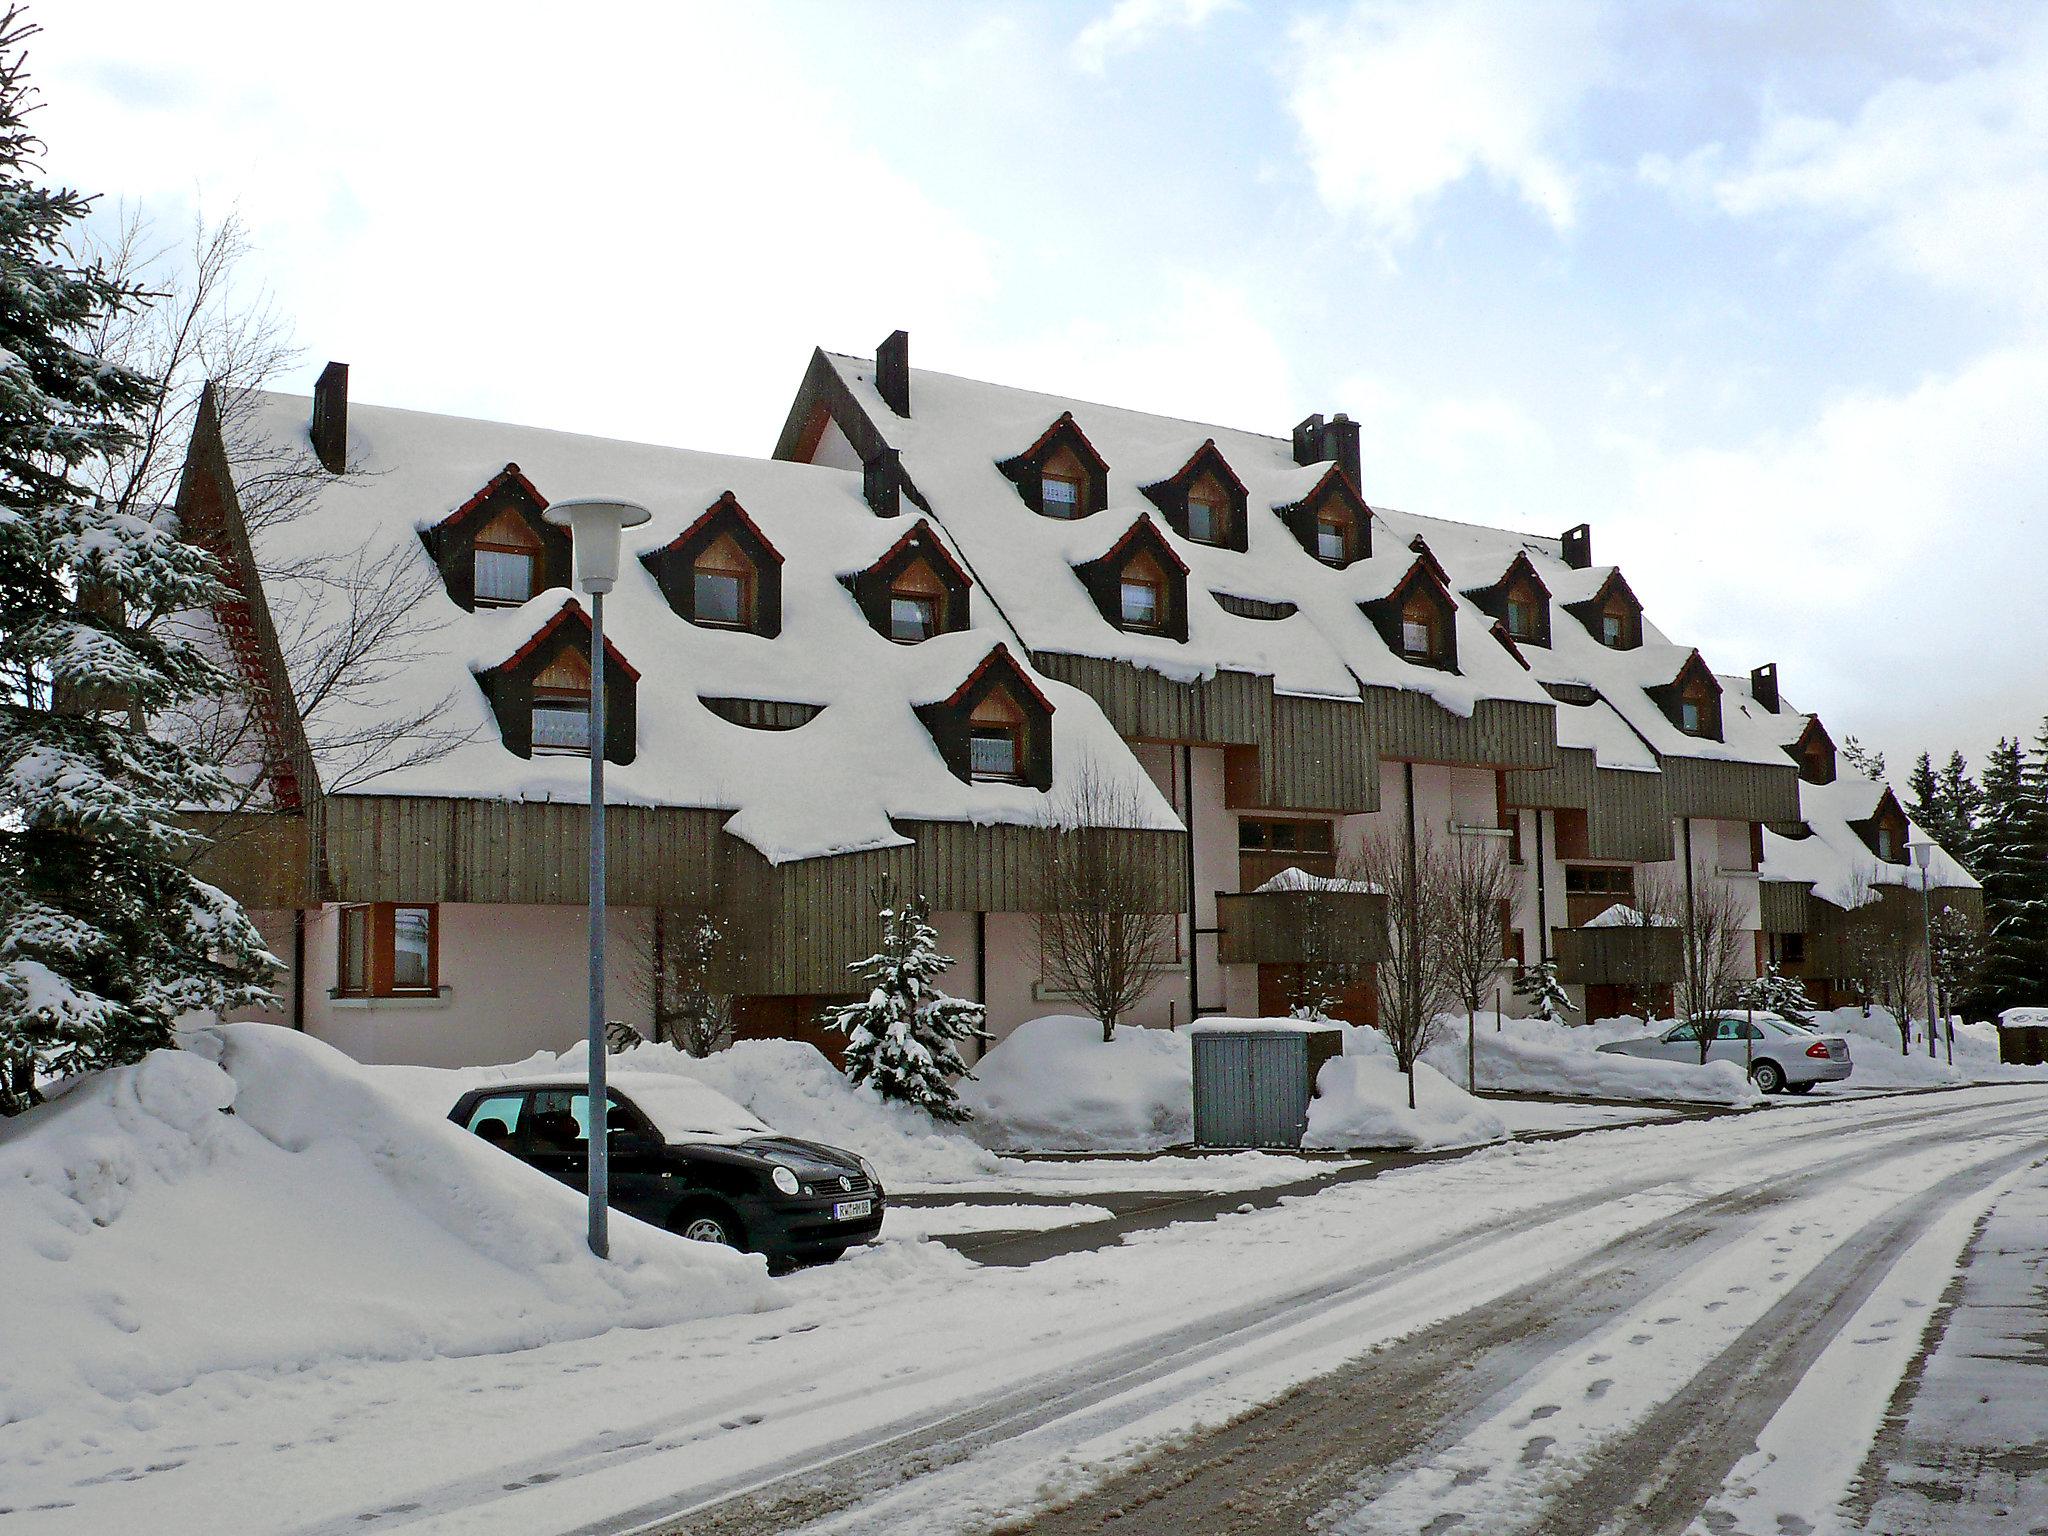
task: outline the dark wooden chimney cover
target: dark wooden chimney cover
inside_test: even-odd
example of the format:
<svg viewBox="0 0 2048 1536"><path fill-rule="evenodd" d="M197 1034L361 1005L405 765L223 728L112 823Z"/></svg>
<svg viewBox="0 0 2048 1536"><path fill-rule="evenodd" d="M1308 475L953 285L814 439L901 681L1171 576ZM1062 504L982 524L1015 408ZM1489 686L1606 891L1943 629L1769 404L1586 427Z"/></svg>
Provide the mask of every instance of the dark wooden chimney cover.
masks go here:
<svg viewBox="0 0 2048 1536"><path fill-rule="evenodd" d="M1565 564L1574 569L1589 569L1592 563L1592 550L1590 525L1582 523L1566 531L1561 537L1562 557Z"/></svg>
<svg viewBox="0 0 2048 1536"><path fill-rule="evenodd" d="M875 360L875 379L877 391L895 414L906 419L910 416L910 384L907 331L896 330L877 348Z"/></svg>
<svg viewBox="0 0 2048 1536"><path fill-rule="evenodd" d="M331 473L339 475L346 471L348 394L348 364L329 360L315 384L310 432L311 442L320 464Z"/></svg>
<svg viewBox="0 0 2048 1536"><path fill-rule="evenodd" d="M1774 714L1781 711L1777 664L1773 663L1757 667L1751 672L1751 694L1756 701Z"/></svg>
<svg viewBox="0 0 2048 1536"><path fill-rule="evenodd" d="M1338 465L1356 492L1361 490L1360 434L1358 424L1341 412L1327 420L1319 413L1311 415L1295 426L1292 435L1293 458L1299 466L1330 461Z"/></svg>

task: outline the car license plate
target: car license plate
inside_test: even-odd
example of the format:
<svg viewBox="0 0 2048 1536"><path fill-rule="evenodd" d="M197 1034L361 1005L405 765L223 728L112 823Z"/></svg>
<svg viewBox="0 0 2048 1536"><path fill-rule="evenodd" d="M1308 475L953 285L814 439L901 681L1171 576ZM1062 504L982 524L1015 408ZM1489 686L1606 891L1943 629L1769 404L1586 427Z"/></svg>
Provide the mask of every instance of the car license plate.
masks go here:
<svg viewBox="0 0 2048 1536"><path fill-rule="evenodd" d="M833 1210L833 1220L848 1220L866 1217L872 1213L872 1200L862 1199L835 1203Z"/></svg>

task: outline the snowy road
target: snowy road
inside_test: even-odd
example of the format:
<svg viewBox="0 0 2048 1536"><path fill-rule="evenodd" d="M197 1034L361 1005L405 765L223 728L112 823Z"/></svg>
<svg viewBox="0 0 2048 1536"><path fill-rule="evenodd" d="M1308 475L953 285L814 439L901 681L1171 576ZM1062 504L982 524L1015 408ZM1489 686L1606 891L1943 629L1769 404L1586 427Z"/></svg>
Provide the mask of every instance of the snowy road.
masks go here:
<svg viewBox="0 0 2048 1536"><path fill-rule="evenodd" d="M2038 1089L1984 1089L1599 1132L1567 1141L1502 1147L1021 1269L980 1269L933 1243L898 1242L786 1283L782 1311L635 1331L507 1355L328 1367L294 1376L214 1380L169 1396L137 1427L12 1470L10 1531L535 1533L1093 1531L1114 1510L1120 1531L1696 1532L1698 1536L1825 1531L1860 1473L1975 1225L2003 1191L2039 1189L2047 1148Z"/></svg>

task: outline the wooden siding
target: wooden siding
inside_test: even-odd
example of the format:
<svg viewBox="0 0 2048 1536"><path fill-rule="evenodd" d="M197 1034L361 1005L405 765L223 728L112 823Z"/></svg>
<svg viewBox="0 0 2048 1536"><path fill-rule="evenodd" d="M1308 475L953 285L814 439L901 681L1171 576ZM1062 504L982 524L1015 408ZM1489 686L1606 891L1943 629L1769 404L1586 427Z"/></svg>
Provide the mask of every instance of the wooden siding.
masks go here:
<svg viewBox="0 0 2048 1536"><path fill-rule="evenodd" d="M242 812L226 815L189 818L189 825L213 841L192 864L193 875L228 892L246 907L254 909L295 908L313 901L312 825L305 815Z"/></svg>
<svg viewBox="0 0 2048 1536"><path fill-rule="evenodd" d="M1314 811L1342 814L1366 813L1378 809L1380 780L1378 745L1368 730L1365 710L1349 700L1277 695L1271 700L1272 722L1268 737L1257 749L1260 804L1233 808Z"/></svg>
<svg viewBox="0 0 2048 1536"><path fill-rule="evenodd" d="M1382 687L1366 687L1361 690L1369 732L1381 757L1397 760L1517 769L1550 769L1558 764L1553 705L1521 701L1480 700L1471 718L1459 717L1420 692Z"/></svg>
<svg viewBox="0 0 2048 1536"><path fill-rule="evenodd" d="M1788 760L1781 765L1752 764L1673 756L1661 760L1670 815L1755 822L1792 821L1800 817L1797 768Z"/></svg>
<svg viewBox="0 0 2048 1536"><path fill-rule="evenodd" d="M1677 982L1683 971L1682 943L1677 928L1609 927L1562 929L1555 935L1559 977L1567 983L1632 985L1650 981Z"/></svg>
<svg viewBox="0 0 2048 1536"><path fill-rule="evenodd" d="M1222 671L1212 679L1184 684L1127 662L1069 654L1034 652L1031 663L1040 673L1083 691L1097 702L1119 734L1129 739L1220 745L1255 745L1263 742L1270 727L1272 692L1271 679L1240 672Z"/></svg>
<svg viewBox="0 0 2048 1536"><path fill-rule="evenodd" d="M1811 883L1765 879L1760 882L1760 925L1763 932L1775 934L1802 934L1807 932L1811 919Z"/></svg>
<svg viewBox="0 0 2048 1536"><path fill-rule="evenodd" d="M1657 772L1598 768L1591 749L1568 748L1561 750L1559 766L1548 772L1512 771L1506 775L1508 806L1558 810L1579 809L1587 812L1585 858L1655 863L1672 858L1673 842L1663 776Z"/></svg>
<svg viewBox="0 0 2048 1536"><path fill-rule="evenodd" d="M1219 959L1226 964L1295 964L1366 965L1387 958L1386 896L1352 891L1274 891L1217 895Z"/></svg>

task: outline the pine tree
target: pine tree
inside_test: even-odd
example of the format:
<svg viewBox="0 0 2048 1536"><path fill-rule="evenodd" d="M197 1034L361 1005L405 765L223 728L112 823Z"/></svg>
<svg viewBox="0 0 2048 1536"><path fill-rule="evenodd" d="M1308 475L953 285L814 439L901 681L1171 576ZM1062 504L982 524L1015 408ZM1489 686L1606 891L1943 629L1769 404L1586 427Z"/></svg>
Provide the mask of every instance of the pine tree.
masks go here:
<svg viewBox="0 0 2048 1536"><path fill-rule="evenodd" d="M1983 957L1970 1005L1973 1012L1991 1016L2005 1008L2034 1001L2044 983L2044 949L2048 949L2048 869L2042 850L2039 765L2027 764L2018 741L2001 739L1986 761L1982 777L1982 802L1971 848L1972 866L1983 887L1985 926Z"/></svg>
<svg viewBox="0 0 2048 1536"><path fill-rule="evenodd" d="M871 984L867 999L828 1010L824 1023L849 1035L844 1068L854 1084L870 1084L884 1097L919 1105L940 1121L960 1122L970 1117L958 1102L952 1079L972 1076L955 1048L958 1041L983 1035L984 1006L944 995L931 985L931 979L955 963L939 951L923 897L895 904L886 889L881 893L882 950L850 968Z"/></svg>
<svg viewBox="0 0 2048 1536"><path fill-rule="evenodd" d="M1882 783L1887 777L1886 761L1882 752L1866 748L1855 736L1847 736L1841 745L1840 754L1858 774L1865 778Z"/></svg>
<svg viewBox="0 0 2048 1536"><path fill-rule="evenodd" d="M1529 1005L1534 1017L1550 1022L1558 1021L1565 1015L1576 1012L1557 976L1556 961L1546 960L1523 968L1514 981L1514 992Z"/></svg>
<svg viewBox="0 0 2048 1536"><path fill-rule="evenodd" d="M23 49L36 30L13 8L0 15L0 1114L34 1102L36 1077L120 1065L170 1042L179 1015L264 1002L275 963L237 903L185 871L200 841L176 821L178 809L227 802L232 787L217 769L147 732L149 717L228 682L195 647L159 632L165 616L204 608L219 591L212 561L154 518L101 505L82 487L86 471L131 442L134 416L150 395L150 381L95 356L89 343L97 325L144 297L69 257L69 235L87 211L87 198L34 181L40 143L24 125L32 104Z"/></svg>
<svg viewBox="0 0 2048 1536"><path fill-rule="evenodd" d="M1935 771L1929 755L1922 752L1909 777L1909 797L1907 809L1914 823L1933 837L1953 857L1966 863L1970 855L1981 794L1969 771L1966 758L1958 751L1952 752L1944 767Z"/></svg>
<svg viewBox="0 0 2048 1536"><path fill-rule="evenodd" d="M1737 994L1739 1003L1755 1010L1774 1013L1792 1023L1803 1025L1810 1023L1814 1006L1800 979L1783 975L1775 963L1770 963L1761 976L1745 984Z"/></svg>

